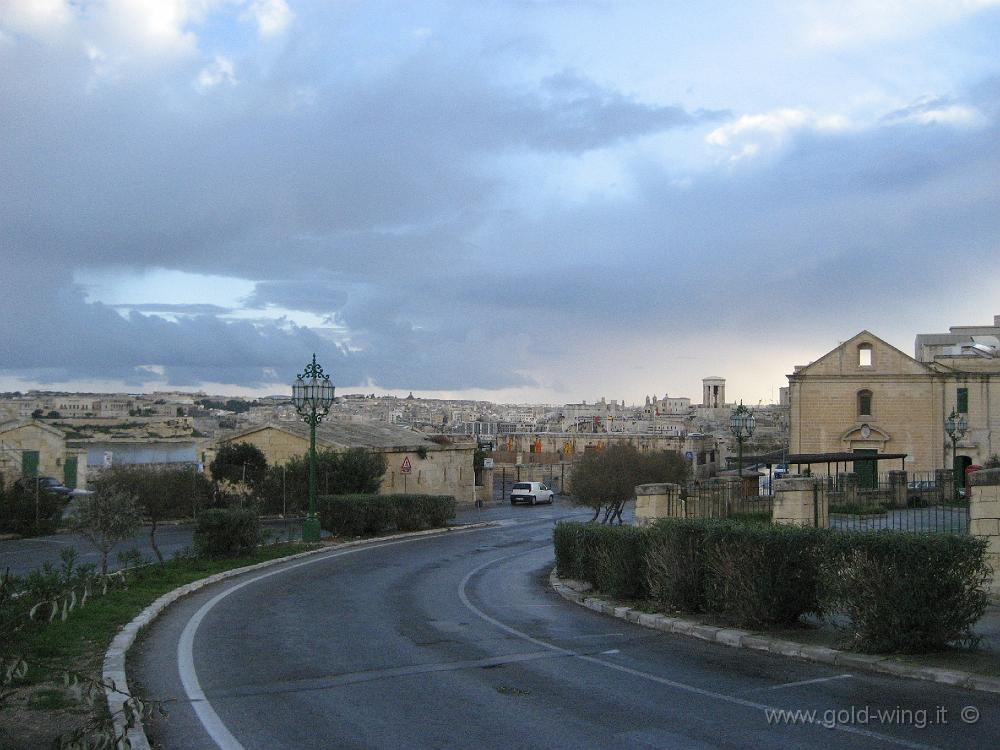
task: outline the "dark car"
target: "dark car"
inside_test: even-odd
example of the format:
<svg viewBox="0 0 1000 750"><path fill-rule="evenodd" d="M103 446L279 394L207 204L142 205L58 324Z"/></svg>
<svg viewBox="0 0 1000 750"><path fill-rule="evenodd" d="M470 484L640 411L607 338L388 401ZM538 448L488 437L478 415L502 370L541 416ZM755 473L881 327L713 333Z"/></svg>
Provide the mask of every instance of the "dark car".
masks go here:
<svg viewBox="0 0 1000 750"><path fill-rule="evenodd" d="M53 477L37 477L36 480L38 487L54 494L61 495L69 497L73 490L63 485L60 481Z"/></svg>

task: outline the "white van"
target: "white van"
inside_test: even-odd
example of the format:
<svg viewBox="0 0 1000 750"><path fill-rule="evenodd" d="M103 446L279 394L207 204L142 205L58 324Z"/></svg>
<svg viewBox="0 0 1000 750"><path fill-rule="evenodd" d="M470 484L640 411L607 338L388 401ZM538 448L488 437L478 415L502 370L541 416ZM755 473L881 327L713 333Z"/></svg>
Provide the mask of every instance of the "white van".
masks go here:
<svg viewBox="0 0 1000 750"><path fill-rule="evenodd" d="M510 496L510 501L512 505L521 502L533 505L537 503L546 503L551 504L553 501L554 492L544 484L539 482L517 482L513 486Z"/></svg>

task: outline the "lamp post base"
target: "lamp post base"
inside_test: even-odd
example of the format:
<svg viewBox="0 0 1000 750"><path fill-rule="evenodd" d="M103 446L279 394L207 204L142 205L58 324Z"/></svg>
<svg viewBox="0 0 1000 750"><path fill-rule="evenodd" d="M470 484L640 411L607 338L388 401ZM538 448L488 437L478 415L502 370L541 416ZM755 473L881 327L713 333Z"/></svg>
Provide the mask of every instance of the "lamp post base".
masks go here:
<svg viewBox="0 0 1000 750"><path fill-rule="evenodd" d="M302 539L306 542L318 542L321 538L321 530L319 521L317 517L313 515L308 515L304 521Z"/></svg>

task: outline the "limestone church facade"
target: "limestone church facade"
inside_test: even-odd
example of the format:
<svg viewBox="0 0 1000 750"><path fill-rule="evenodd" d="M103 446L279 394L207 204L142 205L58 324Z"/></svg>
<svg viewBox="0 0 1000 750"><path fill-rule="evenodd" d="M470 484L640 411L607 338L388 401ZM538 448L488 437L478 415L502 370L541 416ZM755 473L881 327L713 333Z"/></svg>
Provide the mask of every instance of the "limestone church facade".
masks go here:
<svg viewBox="0 0 1000 750"><path fill-rule="evenodd" d="M865 330L808 365L798 367L788 376L790 411L790 453L852 452L859 453L906 453L906 471L924 472L983 463L1000 450L1000 316L995 317L993 326L953 328L949 334L923 334L917 337L917 360ZM966 419L967 429L952 456L952 443L944 427L952 411ZM926 346L929 339L937 345Z"/></svg>

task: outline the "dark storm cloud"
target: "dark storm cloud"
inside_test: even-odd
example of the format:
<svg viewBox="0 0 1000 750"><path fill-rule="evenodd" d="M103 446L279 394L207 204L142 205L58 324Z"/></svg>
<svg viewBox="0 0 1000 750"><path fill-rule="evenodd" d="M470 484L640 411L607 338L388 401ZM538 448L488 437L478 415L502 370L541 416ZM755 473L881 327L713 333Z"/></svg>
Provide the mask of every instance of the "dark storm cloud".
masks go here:
<svg viewBox="0 0 1000 750"><path fill-rule="evenodd" d="M2 345L0 371L46 382L87 377L142 382L154 364L177 386L209 381L249 385L289 379L315 351L341 383L420 389L495 388L529 383L532 361L629 336L735 329L747 337L832 324L827 309L870 309L875 299L916 306L936 292L956 248L969 264L995 262L1000 227L998 97L995 79L951 100L923 100L888 117L879 127L823 135L802 131L780 154L678 179L677 170L638 158L621 171L631 186L620 195L555 201L539 192L540 216L509 205L508 192L533 198L537 187L503 167L505 157L528 155L553 165L657 133L684 131L729 115L641 101L568 70L518 87L491 77L488 62L456 58L439 49L417 53L355 81L289 53L265 76L239 66L239 85L198 94L191 85L198 66L92 83L78 56L18 42L0 52L0 221ZM290 323L225 319L223 307L136 301L126 318L107 305L87 302L71 273L74 268L117 270L159 267L245 278L257 284L243 306L290 308L329 317L348 330L345 341ZM952 104L974 107L986 121L973 129L915 122L914 117Z"/></svg>

